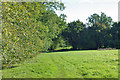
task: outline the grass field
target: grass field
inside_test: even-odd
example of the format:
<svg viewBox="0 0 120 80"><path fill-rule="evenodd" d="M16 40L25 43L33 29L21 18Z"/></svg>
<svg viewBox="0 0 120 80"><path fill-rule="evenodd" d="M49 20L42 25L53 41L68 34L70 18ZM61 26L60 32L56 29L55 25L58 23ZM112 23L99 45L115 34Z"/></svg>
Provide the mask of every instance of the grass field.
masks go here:
<svg viewBox="0 0 120 80"><path fill-rule="evenodd" d="M20 64L16 64L18 67L8 69L4 69L2 72L3 74L3 78L118 78L118 50L80 50L82 51L78 50L80 51L71 51L59 52L55 52L40 54L37 56Z"/></svg>

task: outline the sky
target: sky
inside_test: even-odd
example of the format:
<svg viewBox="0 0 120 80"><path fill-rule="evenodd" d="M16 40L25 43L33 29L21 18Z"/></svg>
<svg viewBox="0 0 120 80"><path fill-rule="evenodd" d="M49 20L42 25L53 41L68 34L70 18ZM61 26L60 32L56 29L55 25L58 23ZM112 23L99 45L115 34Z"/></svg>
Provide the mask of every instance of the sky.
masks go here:
<svg viewBox="0 0 120 80"><path fill-rule="evenodd" d="M91 15L95 13L99 14L100 16L101 12L103 12L108 16L112 17L113 21L118 21L118 3L120 0L60 0L65 4L66 8L64 11L58 11L57 14L60 15L58 14L63 14L63 13L67 15L66 21L68 22L66 23L71 22L75 20L79 20L78 19L83 22L85 23L87 22L86 19Z"/></svg>

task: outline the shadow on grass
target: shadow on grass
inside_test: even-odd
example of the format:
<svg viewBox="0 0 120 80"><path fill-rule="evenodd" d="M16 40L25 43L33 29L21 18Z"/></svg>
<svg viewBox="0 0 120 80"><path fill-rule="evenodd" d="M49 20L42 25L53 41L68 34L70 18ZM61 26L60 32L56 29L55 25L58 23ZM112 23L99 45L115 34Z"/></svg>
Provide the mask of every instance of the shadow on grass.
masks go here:
<svg viewBox="0 0 120 80"><path fill-rule="evenodd" d="M2 65L2 70L7 69L9 69L18 67L20 66L16 66L12 65L14 66L7 66L9 67L3 66Z"/></svg>
<svg viewBox="0 0 120 80"><path fill-rule="evenodd" d="M58 52L62 52L73 51L80 51L93 50L100 50L98 51L103 50L116 50L116 48L98 48L100 49L94 48L90 48L92 49L66 49L54 50L50 50L46 53Z"/></svg>
<svg viewBox="0 0 120 80"><path fill-rule="evenodd" d="M58 52L62 52L73 51L80 51L93 50L98 50L96 49L62 49L58 50L52 50L46 53Z"/></svg>

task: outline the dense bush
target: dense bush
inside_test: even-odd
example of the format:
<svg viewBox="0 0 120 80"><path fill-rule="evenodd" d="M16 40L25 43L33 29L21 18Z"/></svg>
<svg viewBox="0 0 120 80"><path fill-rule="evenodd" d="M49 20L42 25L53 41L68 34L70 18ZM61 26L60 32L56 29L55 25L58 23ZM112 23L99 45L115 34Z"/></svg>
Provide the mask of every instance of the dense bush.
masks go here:
<svg viewBox="0 0 120 80"><path fill-rule="evenodd" d="M2 31L2 51L3 49L2 58L2 63L5 65L9 65L18 62L27 58L35 56L36 54L43 51L47 51L51 46L54 41L53 40L53 39L58 37L58 36L62 31L63 28L64 30L64 22L61 17L57 16L57 15L54 10L55 9L63 10L64 8L64 4L60 3L61 4L54 2L18 2L20 3L14 2L3 2L2 4L3 8L2 13L3 24Z"/></svg>

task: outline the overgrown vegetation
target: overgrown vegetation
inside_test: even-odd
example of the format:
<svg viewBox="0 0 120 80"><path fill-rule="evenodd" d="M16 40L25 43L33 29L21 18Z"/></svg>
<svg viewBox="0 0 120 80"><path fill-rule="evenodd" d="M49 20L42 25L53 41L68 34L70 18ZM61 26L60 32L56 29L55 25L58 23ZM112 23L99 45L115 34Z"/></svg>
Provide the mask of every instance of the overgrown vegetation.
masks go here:
<svg viewBox="0 0 120 80"><path fill-rule="evenodd" d="M54 42L59 40L59 36L64 29L65 27L65 23L67 23L63 20L62 15L60 16L57 15L54 10L64 10L64 8L65 8L63 3L51 2L12 2L2 2L3 9L2 12L3 25L2 28L2 51L3 49L2 58L2 62L4 66L9 66L14 63L19 62L27 58L32 57L39 53L40 52L46 51L49 49L55 49L51 46L55 46L59 44L58 43L54 44Z"/></svg>

